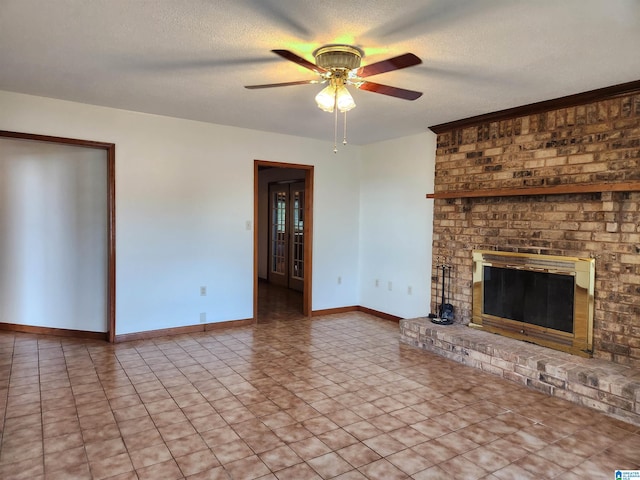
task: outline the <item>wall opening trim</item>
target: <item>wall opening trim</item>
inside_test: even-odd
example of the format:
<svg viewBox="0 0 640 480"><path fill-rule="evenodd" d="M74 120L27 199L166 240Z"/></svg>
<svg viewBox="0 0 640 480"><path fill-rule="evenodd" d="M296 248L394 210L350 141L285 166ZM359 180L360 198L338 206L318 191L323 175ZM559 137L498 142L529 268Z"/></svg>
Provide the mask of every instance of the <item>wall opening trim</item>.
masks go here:
<svg viewBox="0 0 640 480"><path fill-rule="evenodd" d="M115 313L116 291L116 251L115 222L115 144L113 143L34 134L0 130L0 137L19 139L93 148L105 150L107 155L107 274L107 326L106 339L112 344L115 340L116 322ZM73 331L66 331L65 335L94 338L95 334L89 335L93 332ZM56 329L31 327L30 333L55 334Z"/></svg>

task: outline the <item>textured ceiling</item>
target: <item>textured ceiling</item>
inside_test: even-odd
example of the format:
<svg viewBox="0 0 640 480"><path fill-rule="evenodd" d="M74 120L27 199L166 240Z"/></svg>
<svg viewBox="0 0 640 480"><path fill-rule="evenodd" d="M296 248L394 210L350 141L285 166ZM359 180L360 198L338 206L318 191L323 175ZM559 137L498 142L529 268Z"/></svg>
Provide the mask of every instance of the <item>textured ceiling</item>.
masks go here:
<svg viewBox="0 0 640 480"><path fill-rule="evenodd" d="M17 92L333 141L333 117L315 107L314 96L321 86L307 85L248 91L243 85L313 79L314 74L269 52L273 49L288 49L313 62L312 51L323 44L350 43L365 51L364 65L411 51L423 60L423 65L368 78L372 81L425 92L421 98L412 102L363 91L352 92L358 107L349 114L349 143L362 144L423 132L429 126L494 111L640 79L640 0L279 0L0 0L0 90Z"/></svg>

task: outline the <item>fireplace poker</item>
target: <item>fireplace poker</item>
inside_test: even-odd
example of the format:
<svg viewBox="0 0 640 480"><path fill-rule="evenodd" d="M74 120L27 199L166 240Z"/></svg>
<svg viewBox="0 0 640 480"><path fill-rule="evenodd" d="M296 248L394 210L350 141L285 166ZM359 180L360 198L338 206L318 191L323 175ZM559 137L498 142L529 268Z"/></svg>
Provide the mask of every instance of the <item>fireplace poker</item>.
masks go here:
<svg viewBox="0 0 640 480"><path fill-rule="evenodd" d="M436 279L436 299L438 296L438 286L439 282L438 275L439 274L438 270L442 269L442 283L441 302L439 310L439 317L434 317L431 319L432 323L444 325L449 325L453 323L454 314L453 313L453 305L445 299L446 285L446 278L448 273L449 281L449 290L450 288L450 274L451 266L444 263L435 266L437 274Z"/></svg>

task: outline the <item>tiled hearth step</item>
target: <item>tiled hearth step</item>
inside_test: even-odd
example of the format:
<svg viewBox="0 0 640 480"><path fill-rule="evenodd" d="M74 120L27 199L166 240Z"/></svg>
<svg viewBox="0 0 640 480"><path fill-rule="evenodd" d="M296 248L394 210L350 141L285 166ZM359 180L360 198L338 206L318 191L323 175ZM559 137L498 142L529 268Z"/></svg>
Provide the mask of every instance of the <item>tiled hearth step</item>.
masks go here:
<svg viewBox="0 0 640 480"><path fill-rule="evenodd" d="M401 341L453 360L499 376L556 397L562 398L577 404L593 408L614 417L640 426L640 370L598 359L584 358L471 328L464 325L436 325L426 318L400 320Z"/></svg>

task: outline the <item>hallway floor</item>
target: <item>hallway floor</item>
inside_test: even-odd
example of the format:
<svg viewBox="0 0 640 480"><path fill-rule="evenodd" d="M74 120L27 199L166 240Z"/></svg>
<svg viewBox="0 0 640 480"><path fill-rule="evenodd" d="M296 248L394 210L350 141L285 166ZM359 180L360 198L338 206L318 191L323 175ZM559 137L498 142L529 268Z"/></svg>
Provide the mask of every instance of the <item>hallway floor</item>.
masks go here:
<svg viewBox="0 0 640 480"><path fill-rule="evenodd" d="M0 406L1 424L0 479L251 479L456 479L560 479L614 478L614 469L640 469L640 429L559 399L555 399L400 343L398 325L359 312L312 318L273 318L259 325L111 345L101 342L0 332Z"/></svg>
<svg viewBox="0 0 640 480"><path fill-rule="evenodd" d="M304 318L303 311L303 297L302 293L285 287L274 285L259 279L258 286L258 310L257 315L258 319L258 323L265 323L280 320L294 320Z"/></svg>

